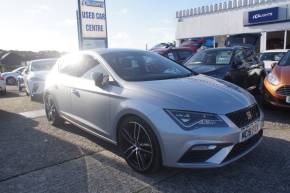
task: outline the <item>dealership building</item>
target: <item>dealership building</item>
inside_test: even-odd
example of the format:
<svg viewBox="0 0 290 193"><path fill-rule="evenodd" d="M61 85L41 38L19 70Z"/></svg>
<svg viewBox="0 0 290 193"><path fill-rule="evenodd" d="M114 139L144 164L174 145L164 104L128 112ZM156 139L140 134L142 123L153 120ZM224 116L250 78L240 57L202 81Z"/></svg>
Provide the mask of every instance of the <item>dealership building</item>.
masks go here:
<svg viewBox="0 0 290 193"><path fill-rule="evenodd" d="M190 8L176 12L177 24L176 37L177 45L188 39L199 39L204 38L212 45L209 47L224 47L225 40L228 36L233 35L252 33L258 34L258 49L262 51L274 49L290 49L290 0L230 0L232 1L198 7L194 8Z"/></svg>

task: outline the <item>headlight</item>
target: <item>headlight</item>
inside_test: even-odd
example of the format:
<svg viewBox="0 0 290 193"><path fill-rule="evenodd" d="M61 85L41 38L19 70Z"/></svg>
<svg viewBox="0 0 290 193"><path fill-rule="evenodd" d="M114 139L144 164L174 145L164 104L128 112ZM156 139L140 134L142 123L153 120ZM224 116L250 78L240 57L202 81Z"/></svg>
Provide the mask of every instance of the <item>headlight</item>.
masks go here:
<svg viewBox="0 0 290 193"><path fill-rule="evenodd" d="M277 76L272 73L269 73L267 77L267 79L271 84L275 86L279 85L279 83L280 83L278 78L277 77Z"/></svg>
<svg viewBox="0 0 290 193"><path fill-rule="evenodd" d="M200 128L205 127L226 127L227 125L218 115L212 114L202 113L186 111L172 110L166 110L166 111L176 123L180 126L185 130L191 130Z"/></svg>

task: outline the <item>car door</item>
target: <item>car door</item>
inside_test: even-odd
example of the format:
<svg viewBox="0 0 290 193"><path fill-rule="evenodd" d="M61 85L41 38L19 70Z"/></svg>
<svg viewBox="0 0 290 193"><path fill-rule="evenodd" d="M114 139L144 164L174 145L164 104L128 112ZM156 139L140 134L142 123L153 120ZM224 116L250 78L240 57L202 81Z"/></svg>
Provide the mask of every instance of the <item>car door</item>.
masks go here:
<svg viewBox="0 0 290 193"><path fill-rule="evenodd" d="M227 73L225 80L229 81L243 88L248 89L248 71L249 67L247 62L245 60L245 54L244 49L238 49L234 51L233 57L231 63L231 69L229 73L228 75Z"/></svg>
<svg viewBox="0 0 290 193"><path fill-rule="evenodd" d="M253 89L258 88L258 85L259 87L262 80L263 82L264 77L262 76L263 74L264 69L263 64L262 64L254 51L255 50L249 49L245 49L245 62L247 63L248 69L248 84L248 88Z"/></svg>
<svg viewBox="0 0 290 193"><path fill-rule="evenodd" d="M84 55L84 59L80 67L79 71L80 73L77 82L71 90L72 104L72 111L73 117L76 121L87 129L93 132L101 135L109 139L110 135L109 121L110 113L110 93L112 86L108 85L103 88L96 86L94 81L92 77L93 73L103 73L104 76L109 76L109 74L105 67L96 59L93 57L88 55Z"/></svg>
<svg viewBox="0 0 290 193"><path fill-rule="evenodd" d="M53 90L53 94L56 98L58 109L62 115L67 116L65 117L70 118L72 116L72 112L71 91L73 87L77 81L76 78L75 73L78 69L79 62L79 58L81 58L81 55L67 55L59 60L56 65L58 66L58 70L57 68L58 74L57 72L54 78L55 78L55 83L56 84L52 85Z"/></svg>

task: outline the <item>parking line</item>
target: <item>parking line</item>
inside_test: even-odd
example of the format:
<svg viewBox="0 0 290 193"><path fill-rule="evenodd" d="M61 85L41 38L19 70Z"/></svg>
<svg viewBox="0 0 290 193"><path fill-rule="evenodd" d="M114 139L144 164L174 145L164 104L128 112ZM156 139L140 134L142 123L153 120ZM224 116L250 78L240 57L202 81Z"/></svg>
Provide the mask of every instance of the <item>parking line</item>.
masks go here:
<svg viewBox="0 0 290 193"><path fill-rule="evenodd" d="M20 115L25 117L28 118L33 119L41 117L44 117L45 115L45 110L43 109L41 110L31 111L27 112L19 113Z"/></svg>

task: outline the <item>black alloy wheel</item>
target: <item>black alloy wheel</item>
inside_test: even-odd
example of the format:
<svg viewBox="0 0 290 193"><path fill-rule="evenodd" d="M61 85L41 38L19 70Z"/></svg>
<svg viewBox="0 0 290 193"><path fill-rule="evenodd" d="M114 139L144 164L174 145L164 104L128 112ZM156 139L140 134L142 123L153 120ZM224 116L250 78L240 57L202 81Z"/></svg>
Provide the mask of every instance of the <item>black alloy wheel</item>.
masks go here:
<svg viewBox="0 0 290 193"><path fill-rule="evenodd" d="M57 111L57 109L54 101L52 96L51 95L47 95L45 98L44 102L45 104L45 110L47 118L50 124L55 126L60 125L60 124L64 122L63 121L61 117L59 115Z"/></svg>
<svg viewBox="0 0 290 193"><path fill-rule="evenodd" d="M161 165L161 156L158 142L152 130L145 122L140 119L136 117L130 117L123 121L119 130L118 139L118 143L120 147L124 157L130 167L131 167L136 171L142 173L152 173L158 171Z"/></svg>

